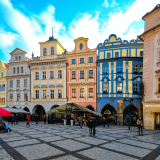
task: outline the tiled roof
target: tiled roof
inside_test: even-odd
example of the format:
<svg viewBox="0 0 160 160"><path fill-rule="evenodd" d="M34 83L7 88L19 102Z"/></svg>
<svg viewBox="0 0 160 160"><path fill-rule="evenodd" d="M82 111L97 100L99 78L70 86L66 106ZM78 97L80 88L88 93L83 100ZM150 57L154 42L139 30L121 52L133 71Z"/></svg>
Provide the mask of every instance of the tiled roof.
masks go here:
<svg viewBox="0 0 160 160"><path fill-rule="evenodd" d="M9 65L5 63L4 64L7 69L9 68Z"/></svg>

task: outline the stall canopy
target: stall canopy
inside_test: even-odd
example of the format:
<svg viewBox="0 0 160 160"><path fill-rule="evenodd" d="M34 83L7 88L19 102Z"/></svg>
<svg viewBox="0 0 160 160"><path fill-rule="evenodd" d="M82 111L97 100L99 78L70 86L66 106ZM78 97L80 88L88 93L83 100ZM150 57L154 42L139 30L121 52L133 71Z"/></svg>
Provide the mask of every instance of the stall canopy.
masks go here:
<svg viewBox="0 0 160 160"><path fill-rule="evenodd" d="M79 105L71 102L67 102L67 103L53 109L47 112L50 113L54 113L58 111L60 112L73 111L73 112L76 111L82 111L86 112L91 113L97 116L102 116L102 115L89 109Z"/></svg>
<svg viewBox="0 0 160 160"><path fill-rule="evenodd" d="M3 107L3 109L11 113L22 113L29 114L29 112L23 110L18 108L15 108Z"/></svg>

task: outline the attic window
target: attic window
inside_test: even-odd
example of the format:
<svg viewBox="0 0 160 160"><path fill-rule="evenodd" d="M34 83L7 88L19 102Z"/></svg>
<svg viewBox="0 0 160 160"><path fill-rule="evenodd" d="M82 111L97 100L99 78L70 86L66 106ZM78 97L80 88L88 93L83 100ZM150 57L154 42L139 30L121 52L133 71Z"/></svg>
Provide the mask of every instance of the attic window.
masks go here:
<svg viewBox="0 0 160 160"><path fill-rule="evenodd" d="M82 50L83 46L82 42L80 45L80 50Z"/></svg>

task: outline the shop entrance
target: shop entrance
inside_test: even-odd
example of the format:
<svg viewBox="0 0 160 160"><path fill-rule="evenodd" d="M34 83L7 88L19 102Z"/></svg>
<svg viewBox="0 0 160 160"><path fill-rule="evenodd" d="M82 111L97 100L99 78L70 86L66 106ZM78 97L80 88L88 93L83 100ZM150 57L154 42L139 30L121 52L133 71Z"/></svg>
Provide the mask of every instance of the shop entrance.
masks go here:
<svg viewBox="0 0 160 160"><path fill-rule="evenodd" d="M43 117L45 113L46 115L45 110L43 107L44 106L39 105L36 105L36 107L35 105L32 111L32 114L36 114L39 115L40 120L43 120Z"/></svg>

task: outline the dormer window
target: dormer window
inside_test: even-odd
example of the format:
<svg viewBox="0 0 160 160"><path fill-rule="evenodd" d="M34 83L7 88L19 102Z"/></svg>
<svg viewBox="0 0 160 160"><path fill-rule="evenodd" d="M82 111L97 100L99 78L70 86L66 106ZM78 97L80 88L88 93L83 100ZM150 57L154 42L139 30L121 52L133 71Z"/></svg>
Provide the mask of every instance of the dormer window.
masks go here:
<svg viewBox="0 0 160 160"><path fill-rule="evenodd" d="M47 49L45 47L43 50L43 56L46 56L47 54Z"/></svg>
<svg viewBox="0 0 160 160"><path fill-rule="evenodd" d="M51 55L54 55L54 47L51 47Z"/></svg>
<svg viewBox="0 0 160 160"><path fill-rule="evenodd" d="M82 50L83 46L82 42L80 45L80 50Z"/></svg>

